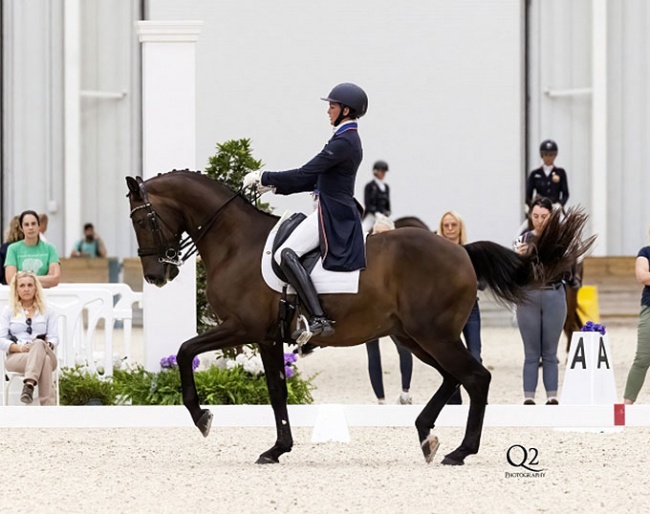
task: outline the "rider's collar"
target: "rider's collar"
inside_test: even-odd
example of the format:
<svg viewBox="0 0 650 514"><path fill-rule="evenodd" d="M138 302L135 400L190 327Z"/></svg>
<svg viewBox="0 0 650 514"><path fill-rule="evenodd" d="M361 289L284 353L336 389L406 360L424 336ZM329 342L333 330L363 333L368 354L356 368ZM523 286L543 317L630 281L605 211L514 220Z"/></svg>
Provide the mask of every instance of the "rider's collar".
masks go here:
<svg viewBox="0 0 650 514"><path fill-rule="evenodd" d="M356 130L358 129L358 125L357 120L347 120L349 121L345 121L333 128L334 135L337 135L342 133L348 130Z"/></svg>

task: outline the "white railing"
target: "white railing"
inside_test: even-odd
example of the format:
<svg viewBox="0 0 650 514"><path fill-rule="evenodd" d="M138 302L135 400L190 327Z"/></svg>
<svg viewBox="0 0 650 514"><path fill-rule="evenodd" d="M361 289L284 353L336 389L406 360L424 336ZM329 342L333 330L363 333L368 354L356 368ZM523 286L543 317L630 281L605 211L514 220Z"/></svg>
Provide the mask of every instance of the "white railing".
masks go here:
<svg viewBox="0 0 650 514"><path fill-rule="evenodd" d="M78 358L86 360L91 370L96 370L96 359L98 355L107 375L112 375L113 363L113 325L116 320L122 321L124 329L124 357L131 358L131 343L133 312L133 304L142 302L142 293L132 291L128 285L120 283L99 283L95 284L79 283L68 283L44 290L48 305L53 306L59 317L59 345L58 354L61 366L72 367ZM9 286L0 286L0 309L8 304ZM96 331L100 319L104 321L104 341L103 348L99 347Z"/></svg>

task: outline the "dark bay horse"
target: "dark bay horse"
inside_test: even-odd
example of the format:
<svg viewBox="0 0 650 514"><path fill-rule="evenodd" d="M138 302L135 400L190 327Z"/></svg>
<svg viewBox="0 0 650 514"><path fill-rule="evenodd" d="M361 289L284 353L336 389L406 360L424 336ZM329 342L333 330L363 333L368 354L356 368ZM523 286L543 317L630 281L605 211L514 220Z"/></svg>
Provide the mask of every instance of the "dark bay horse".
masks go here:
<svg viewBox="0 0 650 514"><path fill-rule="evenodd" d="M592 244L579 239L587 216L576 210L562 220L553 215L539 238L534 253L523 257L493 242L477 242L462 247L417 227L394 230L367 238L367 267L360 275L359 294L322 295L323 308L336 323L333 337L311 340L320 346L349 346L387 335L395 335L414 355L440 372L444 381L414 421L425 458L430 463L440 443L431 433L436 419L455 389L462 383L470 396L470 404L465 434L460 446L444 457L443 464L462 465L467 455L478 453L491 376L488 370L476 361L461 342L460 334L476 298L477 277L482 279L498 297L509 303L524 299L526 286L562 272ZM207 273L207 299L222 323L216 327L181 344L177 357L181 377L183 402L203 436L208 435L213 417L209 410L201 408L194 381L192 360L197 354L256 342L259 347L276 422L277 442L259 457L257 463L274 463L294 446L287 412L283 346L278 327L280 294L267 287L262 277L260 263L265 240L279 218L259 211L238 193L198 172L174 171L148 180L127 177L132 222L136 233L145 281L161 287L178 274L181 235L187 232L202 257Z"/></svg>

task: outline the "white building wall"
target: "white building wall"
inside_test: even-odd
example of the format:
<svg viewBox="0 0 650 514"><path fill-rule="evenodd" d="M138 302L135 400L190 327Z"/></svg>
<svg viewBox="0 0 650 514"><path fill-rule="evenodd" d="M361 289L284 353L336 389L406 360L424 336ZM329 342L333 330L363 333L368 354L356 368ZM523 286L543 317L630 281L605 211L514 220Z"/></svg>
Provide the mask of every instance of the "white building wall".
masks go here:
<svg viewBox="0 0 650 514"><path fill-rule="evenodd" d="M316 154L332 133L326 114L327 105L320 100L337 82L352 81L367 89L370 110L359 126L365 154L357 180L357 197L363 202L363 186L371 177L372 162L384 158L392 168L387 177L392 190L394 216L417 215L434 228L444 210L455 209L464 215L471 239L491 239L508 245L520 222L522 150L522 4L518 1L487 1L417 0L406 4L390 0L330 1L320 6L295 0L256 2L192 0L180 3L172 0L149 1L149 19L202 19L205 25L197 45L197 165L204 167L217 142L244 137L251 138L256 158L261 158L270 171L300 166ZM311 210L309 195L297 197L266 196L277 209Z"/></svg>
<svg viewBox="0 0 650 514"><path fill-rule="evenodd" d="M243 137L252 137L256 157L264 159L267 170L299 166L314 155L330 135L324 104L317 99L342 79L357 81L369 91L371 108L360 129L366 155L358 179L359 200L375 159L386 159L392 167L387 179L393 188L395 216L417 215L434 227L441 212L453 207L466 217L470 239L492 239L507 245L522 216L523 181L528 171L539 164L538 145L545 137L555 138L560 146L558 161L570 173L571 203L592 210L591 96L551 97L544 90L591 87L592 3L588 0L479 1L419 0L406 4L390 0L333 1L322 5L291 0L263 1L207 0L150 0L144 4L149 19L197 19L206 22L197 49L197 166L204 167L217 142ZM139 16L140 0L82 0L82 88L127 93L123 99L82 99L83 198L64 198L63 139L63 0L3 0L3 218L28 208L51 213L49 237L64 255L64 202L78 202L84 220L94 221L114 256L135 255L135 245L126 210L124 175L140 173L140 53L133 22ZM650 5L644 0L608 1L608 253L630 255L646 242L650 216L650 154L648 122L650 118ZM523 107L523 6L529 5L528 88L527 112ZM277 208L311 209L307 196L300 198L272 198Z"/></svg>

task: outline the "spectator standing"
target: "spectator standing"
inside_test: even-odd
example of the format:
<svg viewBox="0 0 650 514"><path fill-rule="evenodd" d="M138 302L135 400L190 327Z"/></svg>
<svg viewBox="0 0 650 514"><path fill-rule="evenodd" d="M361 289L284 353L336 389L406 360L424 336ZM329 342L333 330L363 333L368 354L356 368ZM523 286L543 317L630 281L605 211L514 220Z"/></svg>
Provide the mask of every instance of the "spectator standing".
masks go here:
<svg viewBox="0 0 650 514"><path fill-rule="evenodd" d="M534 405L539 373L539 362L541 357L544 387L547 395L547 405L557 405L558 373L557 349L566 316L566 298L564 284L561 280L537 289L530 290L527 301L517 305L516 316L524 347L523 385L525 405ZM520 254L527 253L532 240L538 236L551 214L553 207L549 198L539 198L532 203L531 210L532 230L525 233L517 240L515 250Z"/></svg>
<svg viewBox="0 0 650 514"><path fill-rule="evenodd" d="M637 333L637 346L635 358L628 374L624 395L624 404L634 404L642 387L650 364L650 246L645 246L638 253L636 261L635 270L636 278L638 282L644 285L641 298L641 309L639 317Z"/></svg>
<svg viewBox="0 0 650 514"><path fill-rule="evenodd" d="M477 298L466 323L463 329L463 336L465 340L465 344L472 355L479 363L482 362L481 355L481 333L480 335L481 324L480 311ZM442 215L439 225L438 234L453 243L463 245L467 243L466 229L462 217L457 213L453 211L447 211ZM448 404L462 404L462 399L459 387L449 400Z"/></svg>
<svg viewBox="0 0 650 514"><path fill-rule="evenodd" d="M373 227L375 223L377 212L387 217L391 215L390 196L390 187L384 182L385 176L389 169L388 164L382 160L374 162L373 169L374 178L364 186L364 203L365 207L363 223L364 232L369 232Z"/></svg>
<svg viewBox="0 0 650 514"><path fill-rule="evenodd" d="M52 378L52 374L58 365L54 349L58 344L57 319L53 310L47 308L40 282L32 272L19 271L14 274L10 284L9 305L5 306L0 316L0 350L7 353L5 366L8 371L24 374L23 389L20 399L22 403L32 404L35 385L39 386L40 405L54 405L56 401Z"/></svg>
<svg viewBox="0 0 650 514"><path fill-rule="evenodd" d="M58 285L61 271L59 258L54 246L40 239L40 222L38 214L33 210L22 211L19 217L20 228L24 236L23 240L11 244L8 248L4 265L6 280L9 284L17 271L32 271L38 278L42 287L47 288Z"/></svg>
<svg viewBox="0 0 650 514"><path fill-rule="evenodd" d="M97 257L106 258L107 252L103 240L96 234L92 223L86 223L84 226L84 237L75 243L74 248L72 249L70 257L74 257L97 258Z"/></svg>
<svg viewBox="0 0 650 514"><path fill-rule="evenodd" d="M379 339L375 339L370 341L366 342L366 346L368 357L368 370L372 388L379 404L386 404L383 382L383 375ZM399 356L401 380L402 391L398 398L398 403L404 405L412 404L412 398L410 394L410 386L413 368L413 358L412 353L395 338L391 336L391 338L396 347ZM372 229L372 234L377 234L386 231L394 229L395 225L391 220L379 212L376 216L376 221Z"/></svg>
<svg viewBox="0 0 650 514"><path fill-rule="evenodd" d="M5 234L3 243L0 246L0 283L3 285L7 285L5 274L4 265L9 245L24 238L20 227L19 216L14 216L11 220Z"/></svg>

